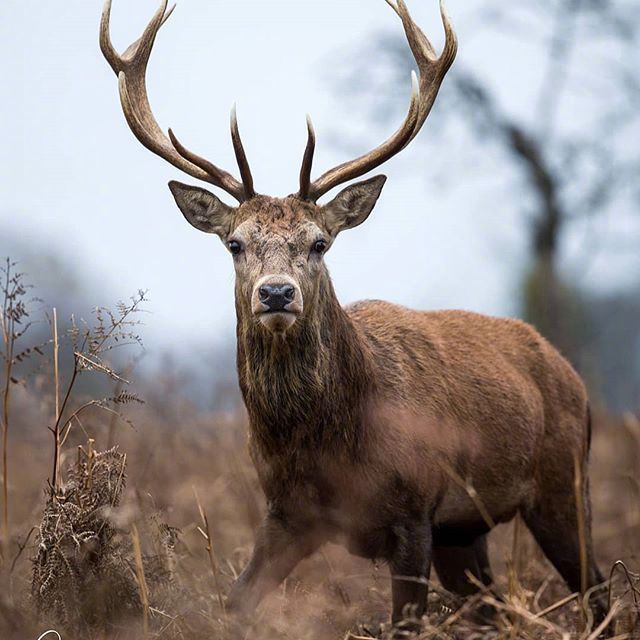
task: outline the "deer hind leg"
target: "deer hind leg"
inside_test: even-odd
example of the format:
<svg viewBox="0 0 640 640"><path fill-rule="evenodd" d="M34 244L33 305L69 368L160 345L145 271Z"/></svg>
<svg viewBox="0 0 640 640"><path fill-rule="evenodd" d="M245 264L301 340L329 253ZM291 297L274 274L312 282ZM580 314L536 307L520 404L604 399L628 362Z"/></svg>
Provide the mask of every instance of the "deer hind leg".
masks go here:
<svg viewBox="0 0 640 640"><path fill-rule="evenodd" d="M481 535L471 545L462 547L452 546L439 546L434 548L433 559L435 569L444 588L457 595L464 597L477 593L479 589L478 585L469 580L468 573L483 585L489 587L493 582L487 549L487 535Z"/></svg>
<svg viewBox="0 0 640 640"><path fill-rule="evenodd" d="M549 474L545 475L545 485L535 505L522 511L525 522L546 556L563 578L571 591L580 592L582 586L581 553L578 513L574 483L573 459L561 473ZM585 474L583 479L584 531L584 542L586 557L586 590L603 583L604 579L594 559L591 531L591 520L588 481ZM601 589L590 596L590 603L596 625L606 616L607 607L604 593Z"/></svg>
<svg viewBox="0 0 640 640"><path fill-rule="evenodd" d="M483 587L491 588L494 582L489 560L486 535L481 535L472 544L464 547L444 546L435 547L433 553L433 563L441 583L445 589L460 597L467 597L477 593ZM495 617L495 609L489 605L483 604L474 612L481 622L489 621ZM469 580L469 575L473 576L476 581Z"/></svg>

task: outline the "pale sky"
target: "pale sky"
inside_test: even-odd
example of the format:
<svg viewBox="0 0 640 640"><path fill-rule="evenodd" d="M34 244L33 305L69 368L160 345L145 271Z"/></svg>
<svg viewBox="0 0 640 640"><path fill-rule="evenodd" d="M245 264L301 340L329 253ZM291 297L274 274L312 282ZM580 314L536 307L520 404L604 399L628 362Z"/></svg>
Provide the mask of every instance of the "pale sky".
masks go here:
<svg viewBox="0 0 640 640"><path fill-rule="evenodd" d="M177 209L166 185L171 178L196 183L143 148L128 129L120 109L116 79L98 49L98 28L101 0L4 0L0 5L0 58L4 63L0 100L4 135L0 156L0 230L10 228L27 241L57 248L100 284L94 304L110 303L145 288L152 299L144 333L148 348L158 350L230 337L235 323L232 260L217 238L192 230ZM186 146L236 174L228 129L229 107L237 101L240 124L258 191L280 196L294 191L306 137L304 113L311 112L318 136L315 174L347 159L344 148L331 142L342 133L366 144L359 153L379 144L397 126L362 128L362 110L354 110L353 100L337 96L331 80L358 47L379 30L401 30L400 22L383 0L182 0L158 36L148 72L150 100L156 117L165 131L170 125ZM527 247L520 219L507 201L494 201L490 160L475 182L441 189L425 181L418 163L451 164L465 161L465 148L459 139L433 146L433 154L424 152L430 143L429 121L421 134L421 149L414 144L381 170L390 176L378 206L365 225L342 235L327 258L341 301L377 297L420 308L457 307L498 314L514 312L513 294ZM448 7L460 38L460 62L505 79L503 96L509 108L526 109L543 65L528 45L468 32L469 0L449 0ZM158 5L153 0L113 0L112 38L120 51L137 37ZM436 0L412 0L408 3L417 21L440 47L443 38Z"/></svg>

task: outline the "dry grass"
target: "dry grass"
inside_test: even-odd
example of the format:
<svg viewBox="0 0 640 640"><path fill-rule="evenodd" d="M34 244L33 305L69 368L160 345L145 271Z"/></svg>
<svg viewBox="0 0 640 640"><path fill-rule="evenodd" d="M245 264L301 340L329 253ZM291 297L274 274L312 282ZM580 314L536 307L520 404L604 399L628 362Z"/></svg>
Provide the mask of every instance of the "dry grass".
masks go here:
<svg viewBox="0 0 640 640"><path fill-rule="evenodd" d="M101 502L113 506L109 513L98 513L108 528L109 541L99 542L110 570L95 569L105 558L87 563L87 550L80 551L72 572L79 585L71 589L67 578L58 582L58 599L82 614L70 620L58 612L61 602L42 607L42 593L29 596L32 568L30 558L36 555L33 543L29 543L6 579L10 588L0 609L0 638L35 638L48 627L70 622L66 638L141 638L145 618L150 638L287 638L342 639L348 633L363 637L376 633L387 619L390 599L387 569L350 557L338 547L329 547L302 564L277 593L270 597L253 620L241 624L225 618L223 594L249 557L254 532L263 503L245 448L246 423L242 415L203 415L168 394L163 401L135 409L136 431L124 426L118 436L121 451L127 451L128 481L118 502L108 495ZM521 530L514 567L513 525L501 526L491 535L491 554L501 589L509 596L507 604L494 602L501 612L492 626L475 624L472 613L493 596L485 593L461 605L436 588L432 592L427 637L490 638L589 638L592 634L584 633L577 599L568 600L566 589L525 532ZM625 634L635 627L634 599L640 596L636 574L640 565L639 424L632 416L622 421L599 418L596 423L591 470L597 556L603 569L621 561L614 574L613 601L623 603L616 616L617 634ZM28 429L13 442L11 496L13 500L11 562L31 528L42 520L42 493L51 459L46 436ZM170 559L160 562L160 574L151 558L165 558L145 514L151 511L180 532ZM98 414L84 426L95 438L98 451L108 432ZM137 563L130 535L137 524L140 555L149 561ZM68 445L63 454L63 468L75 458L75 447ZM78 480L65 474L65 492L77 491ZM39 603L45 615L56 620L39 623L33 607ZM92 522L74 529L93 531L100 525ZM175 413L181 416L179 424L168 417ZM119 486L114 476L110 479L113 491ZM105 483L94 478L96 491ZM77 592L85 599L78 605Z"/></svg>
<svg viewBox="0 0 640 640"><path fill-rule="evenodd" d="M82 409L82 420L63 418L52 374L38 374L29 385L13 386L8 492L10 509L4 561L0 570L0 639L37 639L46 629L57 628L65 639L128 640L147 638L172 640L249 639L338 640L378 636L387 623L390 606L390 584L387 569L349 556L344 550L331 545L304 562L262 606L252 620L231 620L224 610L224 594L247 561L264 504L246 449L247 424L244 413L204 413L191 406L170 376L157 378L146 393L146 405L132 404L128 414L136 428L104 411L105 403L70 395L67 417ZM493 566L504 601L485 591L462 603L441 589L434 574L424 638L595 639L599 632L582 613L580 598L571 596L520 523L500 526L489 536ZM595 546L601 568L612 571L612 629L619 638L639 638L640 568L640 421L632 415L617 419L596 415L590 474L594 513ZM52 477L52 442L46 425L59 424L60 444ZM478 622L478 614L487 603L499 609L492 624ZM122 378L108 369L121 397ZM105 361L92 358L92 369L108 368Z"/></svg>

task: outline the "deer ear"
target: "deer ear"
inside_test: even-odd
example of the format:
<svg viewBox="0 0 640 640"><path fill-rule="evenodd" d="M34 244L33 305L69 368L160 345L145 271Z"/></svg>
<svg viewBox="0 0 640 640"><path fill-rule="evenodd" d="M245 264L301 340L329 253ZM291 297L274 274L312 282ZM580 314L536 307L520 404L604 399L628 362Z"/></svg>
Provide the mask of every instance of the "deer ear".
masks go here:
<svg viewBox="0 0 640 640"><path fill-rule="evenodd" d="M349 186L344 189L330 202L321 208L327 229L334 237L341 231L358 226L366 220L376 204L387 178L383 174Z"/></svg>
<svg viewBox="0 0 640 640"><path fill-rule="evenodd" d="M231 231L233 220L236 209L224 203L217 197L205 189L188 185L175 181L170 181L169 187L179 208L188 222L193 226L201 231L208 233L215 233L224 239Z"/></svg>

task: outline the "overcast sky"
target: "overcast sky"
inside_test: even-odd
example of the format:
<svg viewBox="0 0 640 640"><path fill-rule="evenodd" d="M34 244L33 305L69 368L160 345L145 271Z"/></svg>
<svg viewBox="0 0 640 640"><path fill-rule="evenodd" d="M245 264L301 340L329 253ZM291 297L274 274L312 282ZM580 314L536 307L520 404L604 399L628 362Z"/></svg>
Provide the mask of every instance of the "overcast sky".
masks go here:
<svg viewBox="0 0 640 640"><path fill-rule="evenodd" d="M176 208L166 184L169 179L191 180L144 149L132 135L120 111L116 78L100 54L97 39L101 0L4 0L0 5L0 58L4 63L0 98L4 139L0 151L0 228L17 232L25 242L62 252L98 284L94 304L110 303L142 288L150 290L152 315L146 320L146 343L152 350L229 336L234 324L232 260L217 238L192 230ZM353 99L336 95L331 74L349 65L358 45L382 30L402 30L399 20L383 0L182 0L158 36L148 74L151 104L162 128L171 126L185 145L225 168L236 172L228 130L229 109L237 100L240 125L259 192L282 196L295 190L305 138L304 113L311 112L318 136L316 168L320 172L347 159L336 137L342 134L362 142L358 154L380 143L395 127L362 129L362 110L354 109ZM493 200L482 201L482 193L493 193L490 172L480 172L480 182L441 189L421 178L415 164L464 162L465 150L459 141L435 145L431 156L424 151L431 141L427 122L419 148L414 144L383 169L390 178L377 208L365 225L341 236L327 259L342 302L374 296L421 308L456 307L498 314L514 312L514 289L526 249L524 231L512 206ZM460 37L459 61L505 79L504 98L509 108L525 109L543 66L527 43L504 50L507 41L468 32L470 0L449 0L448 7ZM112 38L120 51L137 37L157 6L155 0L113 0ZM440 47L443 38L436 0L414 0L408 3L418 22Z"/></svg>

